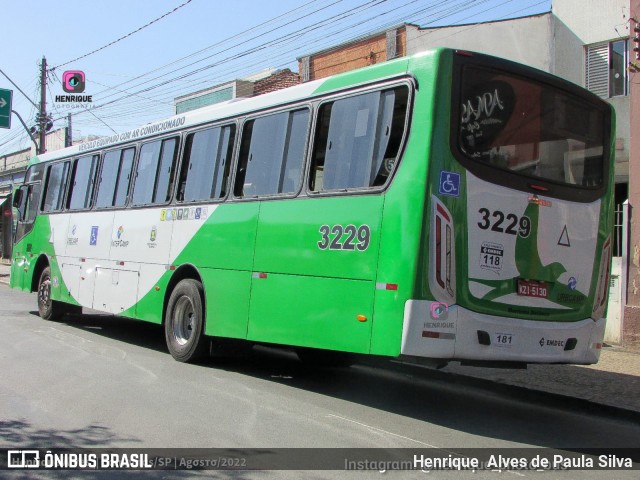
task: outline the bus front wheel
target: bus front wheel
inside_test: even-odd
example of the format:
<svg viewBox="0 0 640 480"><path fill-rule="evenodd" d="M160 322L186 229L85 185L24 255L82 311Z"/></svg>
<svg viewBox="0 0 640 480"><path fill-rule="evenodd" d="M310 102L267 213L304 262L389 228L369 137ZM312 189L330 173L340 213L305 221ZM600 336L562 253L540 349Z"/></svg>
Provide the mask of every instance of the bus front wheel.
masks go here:
<svg viewBox="0 0 640 480"><path fill-rule="evenodd" d="M58 320L67 312L64 303L52 300L51 295L51 270L48 265L42 272L39 279L37 295L38 297L38 309L40 317L46 320Z"/></svg>
<svg viewBox="0 0 640 480"><path fill-rule="evenodd" d="M204 332L203 288L201 283L192 279L184 279L177 284L170 296L165 316L165 336L168 349L175 360L182 362L192 362L203 356L206 350L206 339Z"/></svg>

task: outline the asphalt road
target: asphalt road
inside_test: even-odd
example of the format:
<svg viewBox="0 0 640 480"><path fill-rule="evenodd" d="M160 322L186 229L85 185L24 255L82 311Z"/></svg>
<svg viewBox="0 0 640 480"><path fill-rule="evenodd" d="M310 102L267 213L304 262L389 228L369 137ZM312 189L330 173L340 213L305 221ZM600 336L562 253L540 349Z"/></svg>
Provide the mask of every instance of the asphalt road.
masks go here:
<svg viewBox="0 0 640 480"><path fill-rule="evenodd" d="M109 447L144 448L269 448L280 447L437 448L453 452L466 448L552 447L569 451L593 447L640 447L640 421L572 405L541 393L531 399L496 389L451 380L440 372L378 368L361 364L347 369L308 370L291 353L257 347L247 358L211 359L197 365L176 363L167 352L161 327L109 316L91 315L68 317L61 323L43 321L37 316L35 295L20 293L0 284L0 448ZM149 478L343 478L494 478L498 475L543 478L638 478L638 472L607 471L535 472L440 472L436 475L419 472L348 472L336 471L192 472L136 472ZM115 476L113 472L67 472L68 477L99 478Z"/></svg>

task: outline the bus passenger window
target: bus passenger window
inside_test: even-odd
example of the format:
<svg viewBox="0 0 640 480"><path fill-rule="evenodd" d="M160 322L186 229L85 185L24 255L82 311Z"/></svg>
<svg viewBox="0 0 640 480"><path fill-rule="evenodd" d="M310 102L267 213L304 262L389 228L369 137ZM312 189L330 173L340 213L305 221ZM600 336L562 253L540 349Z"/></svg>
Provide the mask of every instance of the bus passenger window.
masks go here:
<svg viewBox="0 0 640 480"><path fill-rule="evenodd" d="M178 201L192 202L223 198L226 194L235 134L235 125L230 125L200 131L188 134L184 151L178 191Z"/></svg>
<svg viewBox="0 0 640 480"><path fill-rule="evenodd" d="M309 185L311 190L316 192L365 188L380 186L385 184L396 163L405 130L408 96L408 90L405 86L393 89L367 93L341 99L322 105L319 112Z"/></svg>
<svg viewBox="0 0 640 480"><path fill-rule="evenodd" d="M36 184L29 186L25 209L25 213L22 219L23 223L30 223L34 221L37 213L37 208L40 191L40 184Z"/></svg>
<svg viewBox="0 0 640 480"><path fill-rule="evenodd" d="M18 210L18 222L27 222L28 212L28 206L32 203L32 199L30 197L32 193L32 185L22 185L15 193L12 200L13 202L13 207Z"/></svg>
<svg viewBox="0 0 640 480"><path fill-rule="evenodd" d="M132 198L132 205L137 206L158 203L166 203L170 199L174 178L175 164L178 142L177 137L163 140L159 140L142 145L140 152L134 183Z"/></svg>
<svg viewBox="0 0 640 480"><path fill-rule="evenodd" d="M94 182L99 156L97 155L88 155L75 160L72 172L71 188L67 202L67 208L75 210L90 208L94 190Z"/></svg>
<svg viewBox="0 0 640 480"><path fill-rule="evenodd" d="M42 212L48 213L62 210L64 193L66 188L69 166L69 162L67 161L49 166L48 173L45 189L44 199L42 207Z"/></svg>
<svg viewBox="0 0 640 480"><path fill-rule="evenodd" d="M129 192L130 184L130 176L135 154L135 147L122 150L116 150L105 153L103 159L101 172L97 187L98 188L95 204L97 208L102 208L116 206L124 207Z"/></svg>
<svg viewBox="0 0 640 480"><path fill-rule="evenodd" d="M278 113L246 122L243 130L234 193L238 197L248 197L289 193L294 193L299 189L306 147L309 116L308 108L294 111Z"/></svg>

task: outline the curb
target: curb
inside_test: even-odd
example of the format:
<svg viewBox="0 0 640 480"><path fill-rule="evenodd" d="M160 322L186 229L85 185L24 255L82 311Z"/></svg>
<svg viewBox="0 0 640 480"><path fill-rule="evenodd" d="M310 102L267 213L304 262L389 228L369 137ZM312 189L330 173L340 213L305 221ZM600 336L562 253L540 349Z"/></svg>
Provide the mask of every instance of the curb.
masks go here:
<svg viewBox="0 0 640 480"><path fill-rule="evenodd" d="M456 373L440 371L430 367L399 362L395 360L382 357L374 357L369 359L363 358L358 364L371 367L380 368L406 374L429 377L430 380L434 380L447 384L461 385L482 390L490 394L500 393L512 399L542 404L552 402L571 411L596 416L603 416L640 423L640 412L577 397L504 383L494 380Z"/></svg>

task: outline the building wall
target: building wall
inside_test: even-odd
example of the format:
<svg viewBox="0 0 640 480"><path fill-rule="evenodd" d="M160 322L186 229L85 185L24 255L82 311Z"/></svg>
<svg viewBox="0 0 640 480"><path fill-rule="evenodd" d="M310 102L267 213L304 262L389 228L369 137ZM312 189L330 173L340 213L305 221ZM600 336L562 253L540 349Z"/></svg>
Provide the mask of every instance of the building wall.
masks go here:
<svg viewBox="0 0 640 480"><path fill-rule="evenodd" d="M31 149L25 149L0 157L0 176L17 168L24 168L31 157Z"/></svg>
<svg viewBox="0 0 640 480"><path fill-rule="evenodd" d="M292 72L288 69L279 71L266 78L256 81L253 86L253 96L261 95L267 93L297 85L300 83L300 78L299 74Z"/></svg>
<svg viewBox="0 0 640 480"><path fill-rule="evenodd" d="M592 44L606 40L612 40L629 36L628 23L630 10L629 9L630 4L629 0L553 0L552 8L555 15L560 20L586 45Z"/></svg>
<svg viewBox="0 0 640 480"><path fill-rule="evenodd" d="M631 223L629 243L629 263L627 301L624 316L624 328L623 337L626 345L640 345L640 222L638 218L640 210L640 70L630 73L630 156L629 171L630 175L629 192L629 202L631 206ZM631 22L632 27L640 24L640 0L630 0L631 12L630 17L634 18L637 22ZM636 59L634 54L632 60L640 66L640 60Z"/></svg>
<svg viewBox="0 0 640 480"><path fill-rule="evenodd" d="M267 70L246 78L236 80L181 96L174 99L175 113L178 114L222 102L238 98L247 98L289 87L300 83L299 75L287 69L275 71L274 69L267 69Z"/></svg>
<svg viewBox="0 0 640 480"><path fill-rule="evenodd" d="M467 25L432 28L423 29L415 26L407 26L407 54L411 55L421 51L438 47L444 47L474 51L502 57L507 59L526 64L545 71L550 71L551 63L552 17L550 13L509 20Z"/></svg>
<svg viewBox="0 0 640 480"><path fill-rule="evenodd" d="M629 170L630 148L630 96L623 97L615 97L608 100L613 106L616 114L616 163L615 167L616 183L626 183L630 181Z"/></svg>
<svg viewBox="0 0 640 480"><path fill-rule="evenodd" d="M549 72L554 74L581 86L585 86L585 62L584 43L561 18L553 14L551 27L552 43L550 65Z"/></svg>
<svg viewBox="0 0 640 480"><path fill-rule="evenodd" d="M240 97L250 97L253 93L253 83L241 80L236 80L224 84L194 92L178 97L174 99L175 114L179 114Z"/></svg>
<svg viewBox="0 0 640 480"><path fill-rule="evenodd" d="M555 16L555 58L552 72L585 87L585 46L622 39L629 37L630 0L553 0L553 12ZM629 123L629 96L618 96L606 99L613 105L616 112L617 123L616 132L616 183L626 183L629 179L630 130Z"/></svg>
<svg viewBox="0 0 640 480"><path fill-rule="evenodd" d="M35 145L32 142L30 148L25 149L0 157L0 187L6 183L16 183L14 179L14 175L17 170L23 173L19 177L18 182L22 182L26 166L30 158L36 155ZM46 145L47 151L51 151L61 149L65 147L65 129L61 128L47 133L46 138Z"/></svg>
<svg viewBox="0 0 640 480"><path fill-rule="evenodd" d="M387 61L387 34L383 33L361 40L350 43L325 51L316 53L309 56L309 76L308 81L315 80L382 62ZM404 26L396 30L396 52L393 58L407 55L406 29ZM299 72L303 71L302 59L299 59Z"/></svg>
<svg viewBox="0 0 640 480"><path fill-rule="evenodd" d="M61 149L65 148L66 132L65 128L61 128L48 132L46 135L46 148L47 152ZM32 142L31 147L31 156L36 156L36 151L35 146Z"/></svg>

